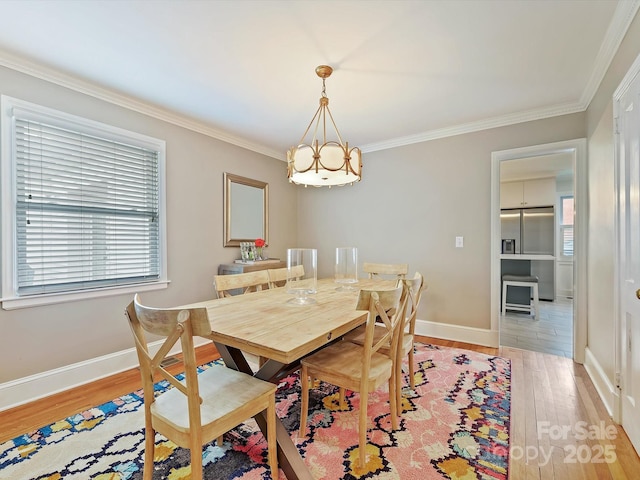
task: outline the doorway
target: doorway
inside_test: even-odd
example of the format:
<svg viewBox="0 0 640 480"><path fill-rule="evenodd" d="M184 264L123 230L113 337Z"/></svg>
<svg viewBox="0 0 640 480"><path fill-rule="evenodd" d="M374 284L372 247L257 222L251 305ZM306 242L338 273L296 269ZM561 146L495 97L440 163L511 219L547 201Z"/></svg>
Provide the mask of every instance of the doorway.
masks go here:
<svg viewBox="0 0 640 480"><path fill-rule="evenodd" d="M586 223L587 215L586 208L582 208L581 199L586 199L586 139L573 140L501 151L492 152L492 170L491 253L491 293L492 329L500 336L501 259L502 243L500 212L500 185L502 169L508 170L509 164L502 162L536 160L543 163L541 159L550 159L558 155L569 156L573 174L573 195L575 210L573 233L573 298L568 300L571 306L572 325L573 357L575 361L583 364L586 344L586 247Z"/></svg>
<svg viewBox="0 0 640 480"><path fill-rule="evenodd" d="M538 309L535 315L518 307L514 309L508 308L500 315L500 345L573 358L573 260L574 176L572 155L568 151L554 154L500 161L500 182L501 234L502 242L518 244L513 248L501 251L501 274L532 275L536 277L539 296ZM528 304L532 295L529 287L510 287L507 303Z"/></svg>

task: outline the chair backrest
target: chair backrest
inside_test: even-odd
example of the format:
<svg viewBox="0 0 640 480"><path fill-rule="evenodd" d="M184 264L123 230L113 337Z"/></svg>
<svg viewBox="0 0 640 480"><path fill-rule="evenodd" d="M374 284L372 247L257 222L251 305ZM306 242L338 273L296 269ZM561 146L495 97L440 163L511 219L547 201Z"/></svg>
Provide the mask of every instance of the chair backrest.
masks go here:
<svg viewBox="0 0 640 480"><path fill-rule="evenodd" d="M394 276L399 279L404 279L408 271L408 264L381 264L379 263L363 262L363 271L368 274L369 279L379 278L383 278L386 276Z"/></svg>
<svg viewBox="0 0 640 480"><path fill-rule="evenodd" d="M269 286L269 276L266 270L256 271L236 274L222 275L218 275L214 276L214 285L218 298L229 297L233 295L232 291L237 290L242 294L259 291Z"/></svg>
<svg viewBox="0 0 640 480"><path fill-rule="evenodd" d="M428 287L424 282L424 276L418 272L416 272L413 279L407 279L403 280L404 284L408 287L407 313L406 318L405 325L402 329L402 331L408 330L411 335L415 335L415 326L418 307L421 299L422 293Z"/></svg>
<svg viewBox="0 0 640 480"><path fill-rule="evenodd" d="M286 267L281 268L267 270L269 278L269 288L281 287L285 285L287 280L288 272L289 269ZM292 275L297 279L304 276L304 265L300 264L292 267Z"/></svg>
<svg viewBox="0 0 640 480"><path fill-rule="evenodd" d="M210 334L211 330L206 308L178 309L161 309L144 306L140 303L138 294L125 310L134 338L140 365L145 401L145 411L150 408L155 399L154 382L154 376L159 373L173 386L186 396L189 410L190 425L200 425L200 402L193 335L200 336ZM161 363L179 340L181 344L185 376L185 383L181 382L164 368ZM145 333L164 337L164 341L156 354L152 356L149 351Z"/></svg>
<svg viewBox="0 0 640 480"><path fill-rule="evenodd" d="M369 314L366 325L365 338L363 343L364 353L363 369L369 369L371 355L376 352L382 347L392 345L388 352L389 358L395 359L398 346L398 340L400 333L400 327L405 316L408 296L407 294L408 288L404 285L390 290L360 290L356 310L368 310ZM376 335L374 344L374 332L375 328L384 328L386 332L382 335Z"/></svg>

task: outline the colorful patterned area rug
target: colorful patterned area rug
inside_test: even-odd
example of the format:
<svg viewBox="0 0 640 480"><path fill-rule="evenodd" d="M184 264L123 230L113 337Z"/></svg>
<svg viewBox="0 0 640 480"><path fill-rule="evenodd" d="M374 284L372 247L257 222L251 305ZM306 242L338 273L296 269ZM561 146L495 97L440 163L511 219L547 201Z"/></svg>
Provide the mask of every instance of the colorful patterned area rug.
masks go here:
<svg viewBox="0 0 640 480"><path fill-rule="evenodd" d="M368 460L365 468L357 468L358 442L356 431L360 396L348 391L348 408L341 411L337 404L337 388L321 382L311 393L308 427L304 437L298 437L300 384L295 374L283 379L278 388L278 412L314 478L331 480L346 479L457 479L506 479L508 475L510 400L510 364L508 359L458 349L416 344L416 389L403 391L403 413L399 430L391 431L387 390L383 388L369 395L369 408ZM144 442L144 420L142 391L138 391L0 444L0 480L115 479L141 479ZM224 444L220 447L213 443L203 448L205 479L271 479L266 463L266 443L252 419L225 435ZM189 453L158 434L154 479L182 480L190 478ZM165 381L156 385L158 392L169 388Z"/></svg>

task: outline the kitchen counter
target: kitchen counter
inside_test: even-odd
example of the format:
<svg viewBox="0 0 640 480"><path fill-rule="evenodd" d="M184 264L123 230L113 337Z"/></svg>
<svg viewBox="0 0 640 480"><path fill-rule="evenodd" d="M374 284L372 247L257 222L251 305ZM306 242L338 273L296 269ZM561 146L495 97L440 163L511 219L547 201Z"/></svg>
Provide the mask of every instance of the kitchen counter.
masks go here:
<svg viewBox="0 0 640 480"><path fill-rule="evenodd" d="M546 254L501 254L499 259L506 260L555 260L556 258L555 256Z"/></svg>
<svg viewBox="0 0 640 480"><path fill-rule="evenodd" d="M539 279L539 299L551 301L555 300L555 264L556 256L547 254L501 254L501 275L508 274L512 275L537 276ZM513 287L509 289L508 298L508 303L521 303L528 304L530 297L530 289L525 287Z"/></svg>

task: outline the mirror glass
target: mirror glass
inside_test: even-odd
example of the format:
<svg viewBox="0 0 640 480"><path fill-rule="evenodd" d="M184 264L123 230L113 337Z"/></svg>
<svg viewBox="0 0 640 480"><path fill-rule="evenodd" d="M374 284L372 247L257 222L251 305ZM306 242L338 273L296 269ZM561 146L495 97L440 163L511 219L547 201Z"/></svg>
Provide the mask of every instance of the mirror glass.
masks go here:
<svg viewBox="0 0 640 480"><path fill-rule="evenodd" d="M225 241L224 246L239 246L241 242L252 242L261 237L268 245L268 183L224 172L224 235Z"/></svg>

